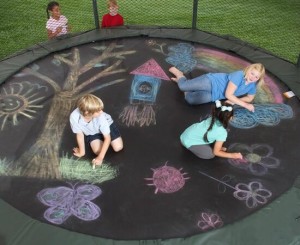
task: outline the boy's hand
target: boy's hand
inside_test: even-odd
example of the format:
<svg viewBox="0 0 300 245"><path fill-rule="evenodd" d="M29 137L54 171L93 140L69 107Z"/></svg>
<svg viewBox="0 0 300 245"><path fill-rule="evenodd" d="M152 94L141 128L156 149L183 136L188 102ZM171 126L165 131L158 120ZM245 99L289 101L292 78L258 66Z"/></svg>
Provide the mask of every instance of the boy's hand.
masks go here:
<svg viewBox="0 0 300 245"><path fill-rule="evenodd" d="M75 157L81 157L85 155L81 153L80 152L80 151L78 147L74 147L73 150L73 155L77 156Z"/></svg>
<svg viewBox="0 0 300 245"><path fill-rule="evenodd" d="M103 159L99 159L98 156L96 159L95 157L92 161L93 167L94 169L96 165L101 165L103 163Z"/></svg>

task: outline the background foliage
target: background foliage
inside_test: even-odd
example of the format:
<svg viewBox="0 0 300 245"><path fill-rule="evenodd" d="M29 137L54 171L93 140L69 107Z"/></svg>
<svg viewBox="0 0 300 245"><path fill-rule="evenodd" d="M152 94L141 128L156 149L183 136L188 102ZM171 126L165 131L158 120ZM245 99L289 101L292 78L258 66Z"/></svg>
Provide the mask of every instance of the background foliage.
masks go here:
<svg viewBox="0 0 300 245"><path fill-rule="evenodd" d="M296 64L300 50L300 0L266 0L262 1L254 0L226 0L202 1L198 2L197 13L198 11L197 24L197 28L201 30L211 32L220 35L228 35L233 36L249 43L267 50L276 55L292 62ZM48 40L47 39L45 24L47 20L46 7L49 1L43 0L39 1L29 0L15 0L11 1L0 1L0 8L1 23L0 30L0 41L1 45L0 54L0 60L19 51ZM119 0L119 12L123 15L126 25L135 25L192 28L193 0ZM82 32L94 29L95 25L93 6L93 0L57 0L60 4L62 13L69 19L69 23L72 27L72 32ZM99 20L107 11L106 0L97 0Z"/></svg>

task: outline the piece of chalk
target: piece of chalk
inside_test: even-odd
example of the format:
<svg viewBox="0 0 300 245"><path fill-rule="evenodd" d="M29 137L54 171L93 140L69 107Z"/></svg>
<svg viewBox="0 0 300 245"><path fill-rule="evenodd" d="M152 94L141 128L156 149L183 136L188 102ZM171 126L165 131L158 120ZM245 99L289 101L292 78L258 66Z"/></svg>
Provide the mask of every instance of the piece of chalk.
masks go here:
<svg viewBox="0 0 300 245"><path fill-rule="evenodd" d="M287 98L290 98L295 96L294 92L293 91L289 91L282 94Z"/></svg>

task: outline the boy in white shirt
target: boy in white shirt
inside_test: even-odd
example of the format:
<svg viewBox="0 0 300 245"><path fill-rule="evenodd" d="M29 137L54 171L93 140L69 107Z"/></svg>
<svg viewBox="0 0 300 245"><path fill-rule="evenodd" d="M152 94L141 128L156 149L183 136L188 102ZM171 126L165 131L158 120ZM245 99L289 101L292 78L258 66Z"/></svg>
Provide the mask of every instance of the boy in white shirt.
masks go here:
<svg viewBox="0 0 300 245"><path fill-rule="evenodd" d="M77 108L71 113L70 118L70 122L73 133L75 133L78 146L73 148L73 154L78 157L81 157L85 155L85 142L90 144L92 151L98 156L92 160L93 168L97 165L101 165L104 159L106 153L110 144L115 152L117 152L123 149L123 141L121 137L120 133L116 125L113 121L110 115L103 111L104 106L101 99L91 94L87 94L80 98L77 104Z"/></svg>

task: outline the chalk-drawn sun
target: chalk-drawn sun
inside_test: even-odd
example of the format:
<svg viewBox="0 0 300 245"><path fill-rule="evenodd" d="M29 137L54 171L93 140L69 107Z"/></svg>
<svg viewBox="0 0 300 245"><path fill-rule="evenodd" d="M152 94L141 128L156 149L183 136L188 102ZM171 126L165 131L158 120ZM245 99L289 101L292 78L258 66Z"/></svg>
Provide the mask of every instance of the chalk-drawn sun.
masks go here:
<svg viewBox="0 0 300 245"><path fill-rule="evenodd" d="M188 173L181 173L182 168L179 169L179 170L175 168L170 166L166 166L167 162L165 165L156 169L152 169L153 173L153 177L151 178L145 178L146 180L150 180L154 182L150 184L146 184L149 186L156 186L155 193L156 194L159 192L167 193L171 193L175 192L179 190L184 186L186 178L187 179L189 179L189 177L183 177Z"/></svg>
<svg viewBox="0 0 300 245"><path fill-rule="evenodd" d="M36 110L44 106L36 104L45 97L39 95L40 90L45 87L25 81L21 83L15 83L11 84L7 87L2 87L0 95L0 118L1 130L3 130L6 124L12 124L13 126L18 125L19 121L18 117L23 116L32 119L34 114L38 112Z"/></svg>

